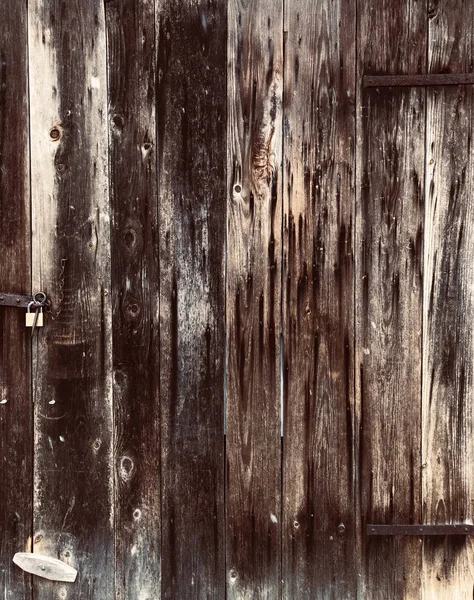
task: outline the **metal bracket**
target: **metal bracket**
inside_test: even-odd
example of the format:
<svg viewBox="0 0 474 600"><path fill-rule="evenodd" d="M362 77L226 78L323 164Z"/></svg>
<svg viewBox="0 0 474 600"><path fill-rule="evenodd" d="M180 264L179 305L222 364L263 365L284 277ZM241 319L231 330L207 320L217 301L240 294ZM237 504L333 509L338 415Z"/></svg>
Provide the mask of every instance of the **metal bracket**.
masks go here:
<svg viewBox="0 0 474 600"><path fill-rule="evenodd" d="M14 563L26 572L54 581L69 582L74 582L78 573L74 568L60 560L50 557L32 553L24 553L20 552L15 554L13 558Z"/></svg>
<svg viewBox="0 0 474 600"><path fill-rule="evenodd" d="M458 535L474 535L474 525L468 524L453 524L431 525L391 525L369 524L367 527L367 536L435 536Z"/></svg>
<svg viewBox="0 0 474 600"><path fill-rule="evenodd" d="M474 73L447 73L445 74L424 74L402 75L364 75L362 84L364 88L385 87L404 87L433 86L456 85L465 85L474 84Z"/></svg>
<svg viewBox="0 0 474 600"><path fill-rule="evenodd" d="M26 309L30 303L34 301L33 295L25 295L6 293L0 292L0 306L10 306L22 308Z"/></svg>

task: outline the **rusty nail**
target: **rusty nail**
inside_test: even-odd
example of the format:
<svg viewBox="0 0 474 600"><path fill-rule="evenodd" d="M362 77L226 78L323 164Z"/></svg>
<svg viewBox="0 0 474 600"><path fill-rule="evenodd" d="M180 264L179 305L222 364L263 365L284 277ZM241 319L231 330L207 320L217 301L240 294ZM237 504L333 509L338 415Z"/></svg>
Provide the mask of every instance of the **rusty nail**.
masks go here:
<svg viewBox="0 0 474 600"><path fill-rule="evenodd" d="M59 140L61 136L61 132L60 131L57 127L53 127L50 131L50 136L53 141L57 141Z"/></svg>

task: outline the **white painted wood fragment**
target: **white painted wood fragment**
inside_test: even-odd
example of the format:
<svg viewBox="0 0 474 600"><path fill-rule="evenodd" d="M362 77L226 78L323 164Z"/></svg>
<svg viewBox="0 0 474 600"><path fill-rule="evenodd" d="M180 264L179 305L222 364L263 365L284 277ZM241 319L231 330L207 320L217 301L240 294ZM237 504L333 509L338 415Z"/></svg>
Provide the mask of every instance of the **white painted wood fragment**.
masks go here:
<svg viewBox="0 0 474 600"><path fill-rule="evenodd" d="M76 569L58 559L33 553L19 552L14 555L13 562L22 569L27 572L53 581L74 582L77 575Z"/></svg>

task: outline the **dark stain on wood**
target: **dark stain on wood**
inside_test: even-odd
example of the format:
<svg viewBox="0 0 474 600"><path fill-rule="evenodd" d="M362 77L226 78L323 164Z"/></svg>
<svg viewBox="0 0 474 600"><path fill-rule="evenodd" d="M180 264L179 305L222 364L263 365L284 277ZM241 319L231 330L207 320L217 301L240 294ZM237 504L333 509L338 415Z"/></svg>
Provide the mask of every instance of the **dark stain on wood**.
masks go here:
<svg viewBox="0 0 474 600"><path fill-rule="evenodd" d="M412 241L418 236L423 223L423 207L419 200L422 191L413 189L412 172L416 169L418 182L423 180L424 154L418 140L424 139L424 92L414 89L410 91L369 92L365 97L366 114L361 124L363 128L362 167L366 184L362 186L359 237L361 248L358 276L357 307L359 314L358 348L359 360L364 369L364 387L360 392L364 438L361 442L362 469L361 473L363 522L398 523L420 522L420 455L421 431L419 398L421 379L422 280L419 266L422 261L423 244L417 247L419 255L415 256ZM367 540L365 546L368 590L370 594L383 587L385 594L398 595L419 589L420 544L413 540ZM388 576L385 560L393 563Z"/></svg>
<svg viewBox="0 0 474 600"><path fill-rule="evenodd" d="M353 264L352 235L354 206L355 122L353 117L355 52L354 39L346 33L355 26L355 11L347 2L334 3L327 12L324 3L316 9L310 2L286 2L286 18L285 121L284 274L286 282L284 302L285 426L283 466L283 598L353 598L357 593L356 522L354 488L355 476L353 366Z"/></svg>
<svg viewBox="0 0 474 600"><path fill-rule="evenodd" d="M224 598L224 457L223 400L225 340L224 312L225 187L226 66L224 49L226 41L226 6L221 0L201 3L173 1L157 4L156 25L158 50L157 73L158 173L160 240L160 385L162 436L162 552L167 558L162 567L161 593L163 598Z"/></svg>
<svg viewBox="0 0 474 600"><path fill-rule="evenodd" d="M281 485L280 398L279 372L280 351L281 224L281 212L282 48L282 5L276 6L270 2L248 3L237 0L229 3L229 26L228 59L229 66L228 135L227 310L227 364L226 393L227 434L226 457L227 597L272 599L279 596L280 582L281 523L280 506Z"/></svg>
<svg viewBox="0 0 474 600"><path fill-rule="evenodd" d="M31 598L31 577L14 566L11 559L16 551L31 551L32 507L32 465L33 449L31 391L31 367L30 336L26 333L24 311L9 307L0 307L0 479L1 483L0 502L0 594L10 598ZM0 291L15 293L31 293L29 152L28 91L27 13L25 3L16 3L4 9L0 23L0 274Z"/></svg>
<svg viewBox="0 0 474 600"><path fill-rule="evenodd" d="M31 348L22 310L0 307L0 558L0 596L91 598L233 599L472 598L470 537L365 536L367 524L459 523L472 521L474 447L472 397L472 189L473 4L462 0L291 1L249 0L96 0L88 3L30 0L4 9L0 28L0 290L25 293L43 288L53 300L53 311ZM78 581L66 589L35 576L34 582L10 562L14 552L31 549L67 561L79 569ZM280 437L281 384L284 404L284 439Z"/></svg>
<svg viewBox="0 0 474 600"><path fill-rule="evenodd" d="M367 522L388 523L421 522L421 402L423 269L425 92L423 88L379 88L362 90L362 76L358 93L359 105L357 163L358 176L356 302L357 399L360 406L360 503L362 528ZM401 76L426 73L427 3L409 0L399 3L380 0L373 10L363 3L358 3L358 70L359 74ZM367 598L390 597L419 597L421 587L421 553L419 540L401 538L370 540L362 538L362 555L364 559L362 586Z"/></svg>
<svg viewBox="0 0 474 600"><path fill-rule="evenodd" d="M39 540L35 552L50 554L78 567L78 580L68 591L68 598L112 597L114 588L112 417L110 347L110 298L108 257L110 253L108 230L105 24L100 2L67 5L59 0L45 5L30 3L30 41L32 62L46 70L44 82L32 81L32 105L35 136L32 152L32 176L40 185L32 192L37 234L33 244L34 276L50 295L59 313L56 320L48 319L48 340L40 336L35 355L35 498L34 531ZM46 152L42 142L56 122L60 125L62 134L51 153ZM54 594L54 583L35 577L34 598ZM41 88L53 84L56 90L47 106L40 105ZM47 31L47 49L42 47L37 35L40 30ZM53 74L50 59L52 55L60 58ZM62 258L67 259L60 293ZM53 180L48 179L52 165L57 169ZM46 63L40 63L46 54Z"/></svg>
<svg viewBox="0 0 474 600"><path fill-rule="evenodd" d="M131 600L146 597L153 598L160 596L161 552L160 421L159 386L159 284L155 98L156 62L155 3L114 0L106 3L110 137L109 160L110 164L112 271L113 326L114 410L116 488L115 505L115 597Z"/></svg>

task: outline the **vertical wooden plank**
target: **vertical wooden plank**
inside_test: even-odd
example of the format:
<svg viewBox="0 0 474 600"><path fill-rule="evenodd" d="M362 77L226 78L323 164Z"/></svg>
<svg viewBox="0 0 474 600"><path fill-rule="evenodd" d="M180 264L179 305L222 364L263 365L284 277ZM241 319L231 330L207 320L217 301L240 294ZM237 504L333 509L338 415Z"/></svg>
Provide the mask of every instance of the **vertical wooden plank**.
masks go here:
<svg viewBox="0 0 474 600"><path fill-rule="evenodd" d="M423 89L387 89L359 91L357 166L358 188L356 238L356 392L360 415L360 494L363 534L367 523L416 523L420 520L421 372L424 141L425 93ZM400 74L426 72L426 2L379 0L375 3L358 2L359 83L363 74ZM421 543L419 538L368 538L363 536L364 583L361 593L364 598L421 598Z"/></svg>
<svg viewBox="0 0 474 600"><path fill-rule="evenodd" d="M474 487L472 479L472 469L474 462L474 387L474 329L472 324L474 316L474 272L472 266L474 247L474 213L472 205L474 182L474 165L472 149L474 93L471 86L429 89L427 108L425 252L425 272L423 340L423 520L428 523L471 523L474 517ZM430 72L469 72L473 70L474 5L458 0L443 3L432 2L430 6L428 59ZM423 566L425 599L442 600L455 597L461 600L473 597L472 573L474 562L473 541L467 537L427 538L424 544Z"/></svg>
<svg viewBox="0 0 474 600"><path fill-rule="evenodd" d="M222 0L162 0L157 4L158 72L157 100L160 249L160 384L162 435L162 598L166 600L224 598L224 469L223 392L224 388L225 310L224 263L226 207L225 203L226 43L226 3Z"/></svg>
<svg viewBox="0 0 474 600"><path fill-rule="evenodd" d="M282 89L283 79L283 2L230 0L229 4L228 71L228 194L226 315L227 319L227 429L226 460L227 598L232 599L277 599L280 595L281 515L280 352L281 228Z"/></svg>
<svg viewBox="0 0 474 600"><path fill-rule="evenodd" d="M35 452L34 507L34 551L61 559L78 569L77 582L66 587L35 577L34 598L114 598L112 425L110 283L109 262L110 258L107 163L107 99L105 27L103 5L99 0L88 3L32 0L29 4L29 42L31 109L31 152L33 251L33 289L44 289L53 300L56 319L47 318L44 330L39 332L34 349Z"/></svg>
<svg viewBox="0 0 474 600"><path fill-rule="evenodd" d="M0 307L0 479L1 483L0 500L0 596L6 599L31 598L31 579L11 562L16 551L30 551L32 519L32 425L30 351L30 333L25 329L24 310ZM28 39L26 3L18 2L4 8L0 22L0 275L0 291L5 292L29 293L31 284L30 235L28 85L27 46Z"/></svg>
<svg viewBox="0 0 474 600"><path fill-rule="evenodd" d="M424 145L419 142L424 139L424 90L392 90L366 93L366 115L364 119L363 162L357 248L360 258L357 280L358 335L357 342L359 378L358 387L361 403L361 493L363 533L367 523L403 524L420 522L420 434L422 256ZM392 538L367 538L364 547L366 597L417 598L420 593L421 546L419 538Z"/></svg>
<svg viewBox="0 0 474 600"><path fill-rule="evenodd" d="M353 219L355 203L355 5L347 0L314 3L309 0L287 0L285 16L286 44L285 58L284 265L284 372L285 388L283 562L284 599L355 599L357 592L354 426L353 271Z"/></svg>
<svg viewBox="0 0 474 600"><path fill-rule="evenodd" d="M106 3L110 134L111 250L113 314L114 382L116 496L115 530L116 554L115 598L131 600L160 597L160 552L161 536L160 503L160 458L158 385L159 381L158 346L159 285L158 274L158 237L156 176L155 93L155 22L153 1L114 0Z"/></svg>

